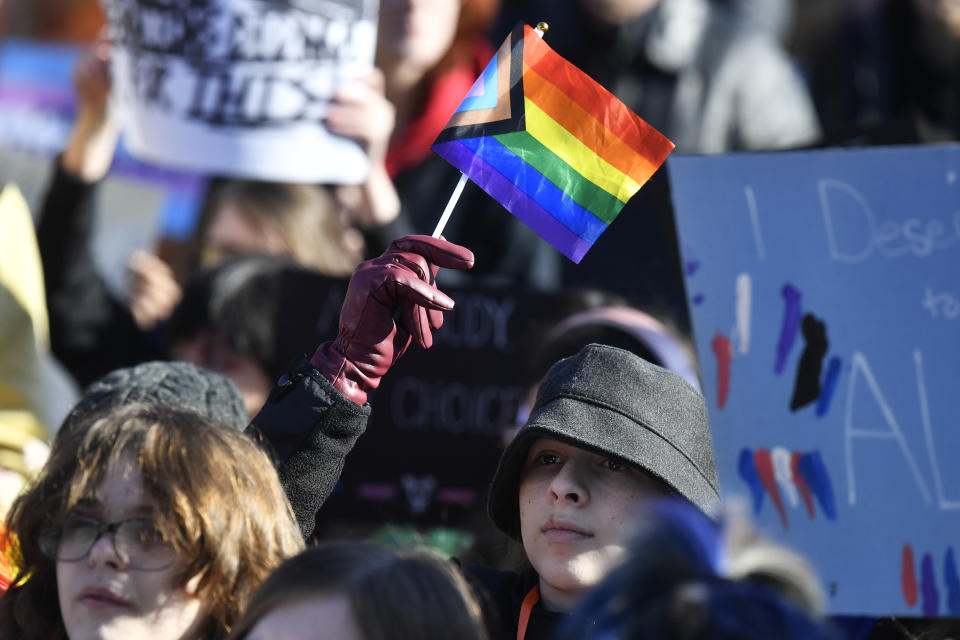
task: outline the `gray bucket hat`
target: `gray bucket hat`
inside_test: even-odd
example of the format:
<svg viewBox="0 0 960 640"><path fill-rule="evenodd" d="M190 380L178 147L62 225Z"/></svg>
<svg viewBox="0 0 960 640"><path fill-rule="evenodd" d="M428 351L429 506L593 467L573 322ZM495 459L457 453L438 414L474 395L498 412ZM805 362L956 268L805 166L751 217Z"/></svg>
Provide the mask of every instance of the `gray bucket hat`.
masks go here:
<svg viewBox="0 0 960 640"><path fill-rule="evenodd" d="M112 371L90 385L65 419L63 426L67 426L94 413L131 403L158 404L196 413L238 431L243 431L250 421L240 392L231 380L221 375L185 362L152 361Z"/></svg>
<svg viewBox="0 0 960 640"><path fill-rule="evenodd" d="M577 353L554 364L543 378L531 416L503 453L493 480L488 501L488 512L495 524L508 535L518 539L520 529L518 493L521 474L531 444L539 437L557 439L584 449L617 457L658 478L702 510L710 514L720 500L713 448L703 397L677 374L655 365L626 350L599 344L588 344Z"/></svg>

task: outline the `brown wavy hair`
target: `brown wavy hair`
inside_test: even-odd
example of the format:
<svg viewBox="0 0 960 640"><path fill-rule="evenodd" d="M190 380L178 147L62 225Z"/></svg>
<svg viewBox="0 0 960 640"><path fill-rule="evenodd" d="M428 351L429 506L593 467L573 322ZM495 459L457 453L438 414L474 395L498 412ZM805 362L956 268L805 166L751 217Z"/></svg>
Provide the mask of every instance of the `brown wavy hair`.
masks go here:
<svg viewBox="0 0 960 640"><path fill-rule="evenodd" d="M446 640L451 637L466 640L488 640L479 603L462 574L452 561L422 549L393 549L366 542L333 542L310 548L283 563L255 593L243 618L237 624L229 640L243 640L260 621L275 609L315 596L346 595L353 618L365 640Z"/></svg>
<svg viewBox="0 0 960 640"><path fill-rule="evenodd" d="M282 561L303 548L302 538L276 473L266 454L250 438L192 413L158 406L131 405L66 427L57 434L48 462L33 485L14 502L8 515L8 530L16 536L19 552L15 558L18 571L7 593L0 600L0 637L33 640L49 640L63 629L56 582L56 561L42 552L37 539L55 533L75 506L98 489L110 465L122 458L136 460L146 491L158 503L158 526L181 558L187 559L177 580L184 585L193 576L202 574L196 594L207 616L203 638L224 638L260 582Z"/></svg>

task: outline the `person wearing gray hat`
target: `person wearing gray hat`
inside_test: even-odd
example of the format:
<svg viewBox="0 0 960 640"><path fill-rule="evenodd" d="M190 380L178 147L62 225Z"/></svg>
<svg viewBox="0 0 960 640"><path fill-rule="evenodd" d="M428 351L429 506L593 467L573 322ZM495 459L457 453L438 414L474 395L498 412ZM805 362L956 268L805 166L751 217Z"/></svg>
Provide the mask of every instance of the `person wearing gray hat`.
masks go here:
<svg viewBox="0 0 960 640"><path fill-rule="evenodd" d="M504 451L491 485L487 511L498 528L521 543L532 570L517 575L480 567L469 567L495 595L501 618L517 620L527 639L552 637L561 626L590 624L570 613L581 596L600 581L627 551L641 505L651 497L680 496L710 515L721 502L713 450L703 397L678 374L653 364L627 350L600 344L587 344L575 354L552 365L541 383L529 418Z"/></svg>
<svg viewBox="0 0 960 640"><path fill-rule="evenodd" d="M558 362L550 369L539 387L536 402L527 421L503 453L491 486L487 510L498 528L516 539L520 533L520 515L517 497L531 445L539 439L553 439L598 455L611 456L649 475L666 490L683 496L704 511L710 511L719 501L718 479L703 397L678 375L620 348L590 343L575 355Z"/></svg>
<svg viewBox="0 0 960 640"><path fill-rule="evenodd" d="M532 569L519 574L472 564L464 570L490 594L485 603L491 638L550 638L563 625L570 625L576 600L604 577L627 549L640 505L652 496L679 495L708 514L719 501L718 481L703 396L678 374L651 363L628 351L606 345L590 344L552 366L542 382L530 418L504 452L492 483L488 511L495 525L522 543ZM469 268L473 257L467 249L438 239L414 236L398 239L382 257L361 265L353 274L341 312L339 336L321 346L298 370L283 378L254 422L274 444L291 473L287 492L305 534L334 479L315 472L322 463L339 473L346 451L312 445L304 430L335 420L359 436L369 413L368 395L414 340L424 349L432 346L431 332L441 326L443 313L453 308L453 301L434 286L436 267Z"/></svg>

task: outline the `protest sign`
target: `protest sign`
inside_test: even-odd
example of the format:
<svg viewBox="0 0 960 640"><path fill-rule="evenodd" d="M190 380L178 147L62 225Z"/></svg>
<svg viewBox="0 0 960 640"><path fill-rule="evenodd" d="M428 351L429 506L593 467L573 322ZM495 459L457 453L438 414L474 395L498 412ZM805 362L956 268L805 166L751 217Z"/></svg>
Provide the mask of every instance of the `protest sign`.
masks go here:
<svg viewBox="0 0 960 640"><path fill-rule="evenodd" d="M339 520L372 526L390 523L428 527L433 526L460 527L484 511L489 484L504 444L504 435L516 427L517 412L526 391L527 356L567 310L570 300L562 295L540 294L518 289L443 286L443 291L453 298L457 306L445 314L442 328L433 333L434 345L425 351L413 343L369 397L373 412L366 430L350 454L336 489L321 511L324 527ZM292 268L274 288L271 304L277 312L277 361L292 364L302 352L336 336L338 317L348 281Z"/></svg>
<svg viewBox="0 0 960 640"><path fill-rule="evenodd" d="M344 83L372 70L376 30L377 0L103 0L110 25L115 98L130 149L141 158L163 165L191 171L277 181L351 183L362 182L367 170L367 159L359 144L330 134L321 123L332 93Z"/></svg>
<svg viewBox="0 0 960 640"><path fill-rule="evenodd" d="M523 393L523 354L530 345L530 328L553 308L550 296L509 289L461 288L443 287L456 303L454 310L445 314L443 327L434 334L434 345L427 351L412 345L370 398L373 409L370 423L342 472L340 488L324 507L324 517L341 517L357 521L406 523L415 525L459 527L484 510L488 487L503 447L504 433L513 428Z"/></svg>
<svg viewBox="0 0 960 640"><path fill-rule="evenodd" d="M960 523L960 429L960 146L943 146L672 157L669 168L690 310L724 495L746 498L763 529L811 559L827 589L830 611L838 614L960 616L960 584L955 554Z"/></svg>

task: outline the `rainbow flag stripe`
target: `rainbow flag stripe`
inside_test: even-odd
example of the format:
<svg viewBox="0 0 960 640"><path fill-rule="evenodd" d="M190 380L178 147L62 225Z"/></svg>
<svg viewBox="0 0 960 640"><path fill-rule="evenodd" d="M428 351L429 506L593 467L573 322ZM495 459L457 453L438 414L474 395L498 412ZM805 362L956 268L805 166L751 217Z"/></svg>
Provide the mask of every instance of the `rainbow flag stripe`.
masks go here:
<svg viewBox="0 0 960 640"><path fill-rule="evenodd" d="M675 145L639 117L602 86L553 51L529 25L518 25L498 50L431 147L545 239L577 264L641 186L658 170Z"/></svg>

